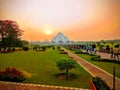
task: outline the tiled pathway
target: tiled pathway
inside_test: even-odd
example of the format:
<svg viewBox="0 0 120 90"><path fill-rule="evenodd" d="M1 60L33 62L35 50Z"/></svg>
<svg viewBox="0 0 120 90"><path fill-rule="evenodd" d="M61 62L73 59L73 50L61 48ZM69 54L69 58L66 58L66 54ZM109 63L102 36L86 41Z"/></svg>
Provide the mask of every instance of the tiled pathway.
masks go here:
<svg viewBox="0 0 120 90"><path fill-rule="evenodd" d="M93 76L98 76L102 78L109 86L112 90L113 86L113 76L105 71L90 63L76 55L71 52L70 51L63 48L64 50L68 52L68 55L78 62L82 67L86 70ZM116 86L116 90L120 90L120 79L116 78L115 82L116 80L115 88Z"/></svg>
<svg viewBox="0 0 120 90"><path fill-rule="evenodd" d="M32 84L18 83L8 82L4 82L0 81L0 90L90 90L88 89L77 88L69 87L56 86L44 85L36 84Z"/></svg>

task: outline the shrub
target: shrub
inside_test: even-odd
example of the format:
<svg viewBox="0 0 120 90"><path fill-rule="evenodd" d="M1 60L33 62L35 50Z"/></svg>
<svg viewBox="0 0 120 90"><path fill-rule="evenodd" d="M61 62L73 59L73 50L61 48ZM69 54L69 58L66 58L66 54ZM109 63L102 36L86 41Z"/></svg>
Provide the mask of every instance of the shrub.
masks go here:
<svg viewBox="0 0 120 90"><path fill-rule="evenodd" d="M15 51L15 48L12 48L12 51Z"/></svg>
<svg viewBox="0 0 120 90"><path fill-rule="evenodd" d="M64 69L66 72L66 79L68 79L68 74L69 70L75 68L76 66L76 62L73 60L65 58L61 59L56 62L56 64L59 69L59 70L63 71Z"/></svg>
<svg viewBox="0 0 120 90"><path fill-rule="evenodd" d="M68 52L62 51L61 50L60 54L68 54Z"/></svg>
<svg viewBox="0 0 120 90"><path fill-rule="evenodd" d="M60 49L62 48L59 46L57 46L58 51Z"/></svg>
<svg viewBox="0 0 120 90"><path fill-rule="evenodd" d="M120 64L120 61L118 60L116 60L112 59L114 60L102 58L101 57L100 55L95 55L97 56L94 56L90 59L94 61L104 62L108 62Z"/></svg>
<svg viewBox="0 0 120 90"><path fill-rule="evenodd" d="M59 49L59 51L65 51L63 49Z"/></svg>
<svg viewBox="0 0 120 90"><path fill-rule="evenodd" d="M75 51L75 54L88 54L88 52L84 52L81 50L77 51Z"/></svg>
<svg viewBox="0 0 120 90"><path fill-rule="evenodd" d="M45 47L50 48L51 48L55 46L49 45Z"/></svg>
<svg viewBox="0 0 120 90"><path fill-rule="evenodd" d="M0 80L5 81L11 81L16 82L20 82L26 79L22 73L15 68L12 68L8 67L4 70L6 71L0 71Z"/></svg>
<svg viewBox="0 0 120 90"><path fill-rule="evenodd" d="M23 49L24 51L28 51L29 50L28 46L24 46Z"/></svg>
<svg viewBox="0 0 120 90"><path fill-rule="evenodd" d="M34 45L33 50L36 50L37 52L37 47L35 46Z"/></svg>
<svg viewBox="0 0 120 90"><path fill-rule="evenodd" d="M46 46L41 46L42 50L40 51L45 51L46 50Z"/></svg>
<svg viewBox="0 0 120 90"><path fill-rule="evenodd" d="M104 81L99 77L93 77L92 80L97 90L110 90L110 89Z"/></svg>
<svg viewBox="0 0 120 90"><path fill-rule="evenodd" d="M53 50L55 50L55 47L53 45Z"/></svg>
<svg viewBox="0 0 120 90"><path fill-rule="evenodd" d="M89 54L88 52L88 55L93 56L97 56L94 54Z"/></svg>
<svg viewBox="0 0 120 90"><path fill-rule="evenodd" d="M11 48L8 48L7 51L10 52L11 50Z"/></svg>
<svg viewBox="0 0 120 90"><path fill-rule="evenodd" d="M82 54L84 52L80 51L76 51L75 54Z"/></svg>
<svg viewBox="0 0 120 90"><path fill-rule="evenodd" d="M91 59L91 60L96 61L102 61L100 57L102 56L98 55L95 55L97 56L93 56Z"/></svg>

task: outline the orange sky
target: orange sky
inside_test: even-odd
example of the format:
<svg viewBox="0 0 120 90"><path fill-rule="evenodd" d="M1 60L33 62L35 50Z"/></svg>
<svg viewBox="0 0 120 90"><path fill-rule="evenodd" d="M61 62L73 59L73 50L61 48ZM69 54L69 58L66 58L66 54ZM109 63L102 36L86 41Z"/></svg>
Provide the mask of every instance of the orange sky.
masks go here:
<svg viewBox="0 0 120 90"><path fill-rule="evenodd" d="M120 0L0 0L0 19L8 19L17 21L17 22L22 30L24 30L24 35L22 38L26 40L33 41L40 41L49 40L59 32L61 32L65 34L70 40L79 41L99 40L105 39L103 40L114 39L120 39ZM45 31L50 30L52 33L48 35Z"/></svg>

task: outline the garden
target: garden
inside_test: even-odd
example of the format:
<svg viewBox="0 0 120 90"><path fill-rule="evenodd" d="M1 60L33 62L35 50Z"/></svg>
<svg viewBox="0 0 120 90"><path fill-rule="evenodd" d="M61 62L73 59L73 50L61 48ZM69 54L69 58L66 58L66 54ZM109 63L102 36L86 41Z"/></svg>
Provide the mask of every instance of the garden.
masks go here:
<svg viewBox="0 0 120 90"><path fill-rule="evenodd" d="M73 77L69 79L58 77L58 75L61 75L66 72L64 71L60 71L56 64L59 60L63 58L68 58L66 59L73 60L66 54L68 53L63 53L63 50L62 52L54 47L55 48L48 48L44 50L46 51L36 50L38 51L30 49L29 51L20 51L9 53L0 53L0 69L1 71L5 69L6 67L10 67L14 69L15 68L21 72L22 72L25 77L25 80L21 82L26 83L31 83L42 84L49 85L62 86L73 87L86 88L90 88L90 80L92 76L81 67L80 65L76 64L75 68L69 70L68 76Z"/></svg>

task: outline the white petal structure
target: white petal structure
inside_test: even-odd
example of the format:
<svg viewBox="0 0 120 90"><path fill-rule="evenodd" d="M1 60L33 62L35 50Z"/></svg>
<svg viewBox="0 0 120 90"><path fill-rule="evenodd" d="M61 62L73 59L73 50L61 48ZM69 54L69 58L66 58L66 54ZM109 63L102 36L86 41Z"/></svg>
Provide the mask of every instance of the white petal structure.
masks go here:
<svg viewBox="0 0 120 90"><path fill-rule="evenodd" d="M59 32L56 36L52 38L52 43L60 44L64 44L69 42L69 41L68 37L63 35L63 33Z"/></svg>

